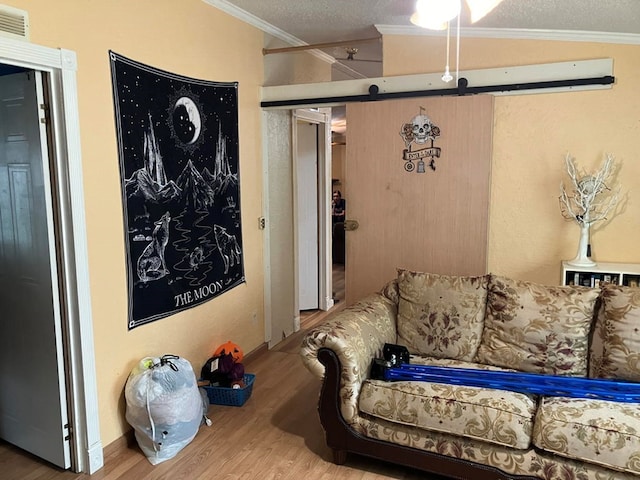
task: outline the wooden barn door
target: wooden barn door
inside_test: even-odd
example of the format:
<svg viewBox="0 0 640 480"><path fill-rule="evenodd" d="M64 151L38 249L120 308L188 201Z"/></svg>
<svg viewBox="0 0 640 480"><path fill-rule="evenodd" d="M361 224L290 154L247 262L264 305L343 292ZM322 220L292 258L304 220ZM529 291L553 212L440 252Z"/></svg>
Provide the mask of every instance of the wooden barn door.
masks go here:
<svg viewBox="0 0 640 480"><path fill-rule="evenodd" d="M395 277L397 268L451 275L477 275L486 273L493 109L493 96L482 96L426 98L347 104L348 133L346 167L346 176L349 180L346 189L347 219L358 222L357 229L346 231L346 303L351 304L366 295L378 290L387 282Z"/></svg>

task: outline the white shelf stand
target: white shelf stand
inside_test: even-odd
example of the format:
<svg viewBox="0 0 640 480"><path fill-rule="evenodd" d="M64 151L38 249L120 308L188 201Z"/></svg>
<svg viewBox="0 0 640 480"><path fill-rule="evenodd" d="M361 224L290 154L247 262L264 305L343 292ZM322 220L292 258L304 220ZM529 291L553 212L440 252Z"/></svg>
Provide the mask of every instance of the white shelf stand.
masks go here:
<svg viewBox="0 0 640 480"><path fill-rule="evenodd" d="M640 285L640 264L620 263L610 263L598 262L596 266L590 267L570 266L567 261L562 261L561 285L578 285L590 287L599 287L601 283L611 283L619 285L637 287Z"/></svg>

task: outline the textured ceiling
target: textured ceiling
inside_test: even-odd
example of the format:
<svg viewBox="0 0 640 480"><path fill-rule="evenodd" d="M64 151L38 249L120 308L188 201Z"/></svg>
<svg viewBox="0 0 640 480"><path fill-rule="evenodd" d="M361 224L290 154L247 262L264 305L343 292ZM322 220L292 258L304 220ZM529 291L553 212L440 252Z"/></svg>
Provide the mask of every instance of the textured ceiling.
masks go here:
<svg viewBox="0 0 640 480"><path fill-rule="evenodd" d="M267 30L281 31L297 39L298 43L314 44L377 37L381 34L376 26L382 29L406 29L406 34L423 31L411 24L409 19L415 8L415 0L203 0L233 14L228 7L246 12L275 28ZM590 37L588 33L621 34L628 43L640 44L640 0L503 0L501 4L481 20L471 26L466 5L461 16L461 30L484 29L501 29L520 30L543 38L551 33L575 34L576 38ZM380 42L352 45L359 49L353 60L346 60L347 56L344 46L321 49L327 54L337 59L333 70L335 79L382 76L382 50ZM346 126L343 107L333 107L334 133L343 136Z"/></svg>
<svg viewBox="0 0 640 480"><path fill-rule="evenodd" d="M409 18L415 8L415 0L222 0L222 2L239 8L308 44L331 42L375 37L379 35L376 25L412 28ZM488 28L619 33L640 35L640 0L505 0L483 19L473 25L469 23L466 10L461 17L461 26L469 28ZM381 61L381 47L379 43L353 45L359 49L354 61L341 61L364 76L373 77L381 75L381 64L374 61ZM334 47L323 51L338 59L347 58L344 47Z"/></svg>

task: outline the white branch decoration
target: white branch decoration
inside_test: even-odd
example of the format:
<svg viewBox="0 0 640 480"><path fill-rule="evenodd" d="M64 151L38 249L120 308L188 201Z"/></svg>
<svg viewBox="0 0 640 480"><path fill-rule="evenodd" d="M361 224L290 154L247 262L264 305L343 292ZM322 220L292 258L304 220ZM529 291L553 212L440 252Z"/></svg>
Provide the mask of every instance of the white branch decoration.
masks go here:
<svg viewBox="0 0 640 480"><path fill-rule="evenodd" d="M592 266L596 265L589 257L589 229L592 224L599 221L606 220L617 204L620 196L620 185L611 188L606 184L614 174L615 166L614 156L607 154L599 171L589 175L578 171L571 156L567 154L565 161L567 172L571 181L570 192L561 182L560 209L564 218L577 222L581 229L581 234L577 257L568 263L572 265L585 266Z"/></svg>

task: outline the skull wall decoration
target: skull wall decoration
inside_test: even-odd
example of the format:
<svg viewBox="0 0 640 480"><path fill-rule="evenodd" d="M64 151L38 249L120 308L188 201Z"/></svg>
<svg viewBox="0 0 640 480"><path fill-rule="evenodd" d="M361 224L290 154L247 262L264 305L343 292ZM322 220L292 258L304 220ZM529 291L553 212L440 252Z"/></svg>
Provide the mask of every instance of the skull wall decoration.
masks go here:
<svg viewBox="0 0 640 480"><path fill-rule="evenodd" d="M414 117L412 121L412 131L414 138L415 143L420 144L424 144L430 139L434 139L432 135L432 124L430 119L425 115L419 114Z"/></svg>

